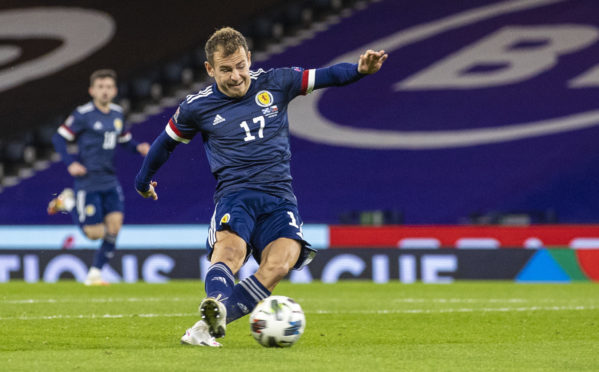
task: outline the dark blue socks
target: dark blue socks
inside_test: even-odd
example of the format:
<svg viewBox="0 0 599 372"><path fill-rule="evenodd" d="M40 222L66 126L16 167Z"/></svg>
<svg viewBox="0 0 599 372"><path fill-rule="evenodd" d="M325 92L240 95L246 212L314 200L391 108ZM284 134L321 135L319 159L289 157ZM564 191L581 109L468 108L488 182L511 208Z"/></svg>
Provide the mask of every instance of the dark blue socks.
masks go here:
<svg viewBox="0 0 599 372"><path fill-rule="evenodd" d="M235 285L235 279L233 274L229 267L222 262L218 262L212 265L211 265L206 274L205 283L205 290L208 297L212 297L224 302L228 299Z"/></svg>
<svg viewBox="0 0 599 372"><path fill-rule="evenodd" d="M222 262L218 262L210 266L206 275L205 282L205 288L207 296L215 298L223 303L227 310L227 324L249 313L254 309L258 302L272 294L253 275L235 284L235 279L233 274L229 267Z"/></svg>
<svg viewBox="0 0 599 372"><path fill-rule="evenodd" d="M271 292L268 291L253 275L239 282L233 289L232 293L227 301L224 302L227 309L227 324L249 313L254 309L258 302L270 296Z"/></svg>
<svg viewBox="0 0 599 372"><path fill-rule="evenodd" d="M115 246L117 236L107 233L104 237L101 247L97 250L94 257L93 266L100 269L114 256Z"/></svg>

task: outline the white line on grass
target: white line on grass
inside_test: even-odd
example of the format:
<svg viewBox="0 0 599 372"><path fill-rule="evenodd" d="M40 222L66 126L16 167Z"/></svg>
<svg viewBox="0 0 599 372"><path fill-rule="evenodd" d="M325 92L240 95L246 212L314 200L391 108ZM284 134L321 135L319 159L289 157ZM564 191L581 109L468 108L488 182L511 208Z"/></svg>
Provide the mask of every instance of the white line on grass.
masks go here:
<svg viewBox="0 0 599 372"><path fill-rule="evenodd" d="M36 299L0 300L0 304L35 304L58 303L109 303L132 302L162 302L166 301L171 302L201 301L201 298L197 296L190 296L188 297L126 297L81 299L83 298ZM490 299L464 298L399 298L390 300L395 303L487 303L504 303L508 304L532 302L553 303L560 301L554 298L534 299L510 298L500 299L502 298Z"/></svg>
<svg viewBox="0 0 599 372"><path fill-rule="evenodd" d="M353 311L339 311L317 310L315 314L399 314L423 314L446 313L482 312L514 312L537 311L569 311L592 310L599 309L594 306L532 306L530 307L520 307L482 308L467 308L445 309L395 309L389 310L385 309L379 310Z"/></svg>
<svg viewBox="0 0 599 372"><path fill-rule="evenodd" d="M43 299L31 299L9 300L1 300L0 304L31 304L54 303L107 303L130 302L160 302L164 301L175 302L192 301L194 300L201 301L201 298L197 296L191 296L189 297L145 297L137 298L133 297L113 298L101 298L83 299L79 298Z"/></svg>
<svg viewBox="0 0 599 372"><path fill-rule="evenodd" d="M343 311L339 311L319 310L306 312L308 314L317 314L321 315L336 314L421 314L448 313L481 312L515 312L538 311L574 311L597 310L599 307L591 306L532 306L530 307L520 307L512 308L508 307L494 308L468 308L446 309L394 309ZM133 318L137 317L141 318L178 317L198 316L198 313L167 313L163 314L157 313L151 313L147 314L102 314L59 315L39 316L0 317L0 321L23 320L29 321L34 320L76 319L110 319Z"/></svg>
<svg viewBox="0 0 599 372"><path fill-rule="evenodd" d="M44 320L67 319L109 319L132 318L138 317L142 318L171 317L181 317L194 316L198 317L199 313L181 313L159 314L154 314L150 313L148 314L90 314L68 315L62 315L36 316L1 317L0 316L0 321L15 320Z"/></svg>
<svg viewBox="0 0 599 372"><path fill-rule="evenodd" d="M519 298L499 298L493 299L471 298L401 298L397 299L393 299L392 302L405 303L426 303L430 302L437 303L523 303L532 301L537 302L556 302L556 300L551 298L541 299L537 299L531 300Z"/></svg>

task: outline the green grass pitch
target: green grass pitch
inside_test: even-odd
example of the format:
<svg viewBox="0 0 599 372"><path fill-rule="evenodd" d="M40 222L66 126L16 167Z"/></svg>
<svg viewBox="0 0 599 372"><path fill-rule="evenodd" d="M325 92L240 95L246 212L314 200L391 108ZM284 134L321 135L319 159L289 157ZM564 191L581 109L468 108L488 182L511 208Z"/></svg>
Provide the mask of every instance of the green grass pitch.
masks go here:
<svg viewBox="0 0 599 372"><path fill-rule="evenodd" d="M266 349L257 344L250 335L248 316L230 324L221 349L180 345L179 340L185 330L198 319L197 306L204 294L203 283L195 281L173 281L166 284L121 284L91 288L66 280L55 284L31 284L20 282L0 283L0 370L5 371L259 371L476 371L599 371L599 283L547 284L519 284L512 282L459 282L447 285L387 283L379 284L363 281L347 281L334 284L299 284L281 283L274 294L291 296L301 304L306 314L307 328L298 343L289 349Z"/></svg>

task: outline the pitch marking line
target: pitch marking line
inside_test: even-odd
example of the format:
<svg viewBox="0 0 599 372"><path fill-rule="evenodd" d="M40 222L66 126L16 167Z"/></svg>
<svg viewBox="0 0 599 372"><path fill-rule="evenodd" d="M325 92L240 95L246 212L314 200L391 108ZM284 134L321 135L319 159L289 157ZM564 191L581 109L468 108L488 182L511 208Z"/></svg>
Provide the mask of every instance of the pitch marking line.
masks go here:
<svg viewBox="0 0 599 372"><path fill-rule="evenodd" d="M121 298L104 298L82 299L63 299L65 298L57 299L31 299L9 300L1 300L0 303L5 304L33 304L56 303L108 303L131 302L160 302L164 301L175 302L191 301L196 300L200 302L202 298L195 296L191 297L145 297L137 298L133 297Z"/></svg>
<svg viewBox="0 0 599 372"><path fill-rule="evenodd" d="M110 319L133 318L139 317L140 318L149 318L164 317L168 318L175 317L181 317L194 316L199 317L199 313L195 312L196 313L181 313L159 314L105 314L101 315L95 314L66 315L58 315L42 316L34 317L36 316L0 317L0 321L17 320L44 320L67 319Z"/></svg>
<svg viewBox="0 0 599 372"><path fill-rule="evenodd" d="M0 300L0 304L32 304L86 303L96 303L147 302L164 302L162 301L175 302L201 301L201 297L193 296L187 297L129 297L81 299L82 298L38 299L30 299ZM392 299L391 302L398 303L488 303L499 304L503 303L507 304L532 302L551 303L562 302L553 298L536 299L532 300L517 298L504 298L488 299L466 298L400 298L396 299Z"/></svg>
<svg viewBox="0 0 599 372"><path fill-rule="evenodd" d="M311 312L305 312L308 314L328 315L329 314L423 314L446 313L485 312L517 312L540 311L580 311L597 310L599 307L591 306L552 306L548 307L538 306L520 307L512 308L508 307L494 308L469 308L447 309L417 309L395 310L352 311L341 311L318 310ZM198 316L198 313L181 313L159 314L148 313L150 314L105 314L101 315L93 314L67 315L34 316L0 317L0 321L26 320L24 321L37 320L72 319L112 319L133 318L137 317L141 318L178 317Z"/></svg>
<svg viewBox="0 0 599 372"><path fill-rule="evenodd" d="M318 314L370 314L424 314L447 313L483 312L515 312L538 311L570 311L593 310L599 309L597 306L580 306L542 306L520 307L480 308L467 308L445 309L420 309L384 310L360 311L345 311L341 312L337 311L319 310L314 313Z"/></svg>

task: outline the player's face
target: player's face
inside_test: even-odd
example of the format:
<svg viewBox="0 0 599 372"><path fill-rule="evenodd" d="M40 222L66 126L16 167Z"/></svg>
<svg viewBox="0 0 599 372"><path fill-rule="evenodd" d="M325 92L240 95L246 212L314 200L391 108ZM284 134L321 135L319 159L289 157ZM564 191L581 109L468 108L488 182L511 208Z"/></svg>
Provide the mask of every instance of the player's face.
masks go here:
<svg viewBox="0 0 599 372"><path fill-rule="evenodd" d="M251 80L249 73L249 68L251 63L250 52L246 52L244 48L240 47L237 52L224 57L219 47L213 55L214 66L207 62L205 62L206 69L209 75L214 78L220 91L224 94L230 97L243 97L249 88Z"/></svg>
<svg viewBox="0 0 599 372"><path fill-rule="evenodd" d="M117 90L115 80L109 77L101 78L95 79L93 83L89 89L89 93L92 98L97 105L104 106L108 105L115 98L117 94Z"/></svg>

